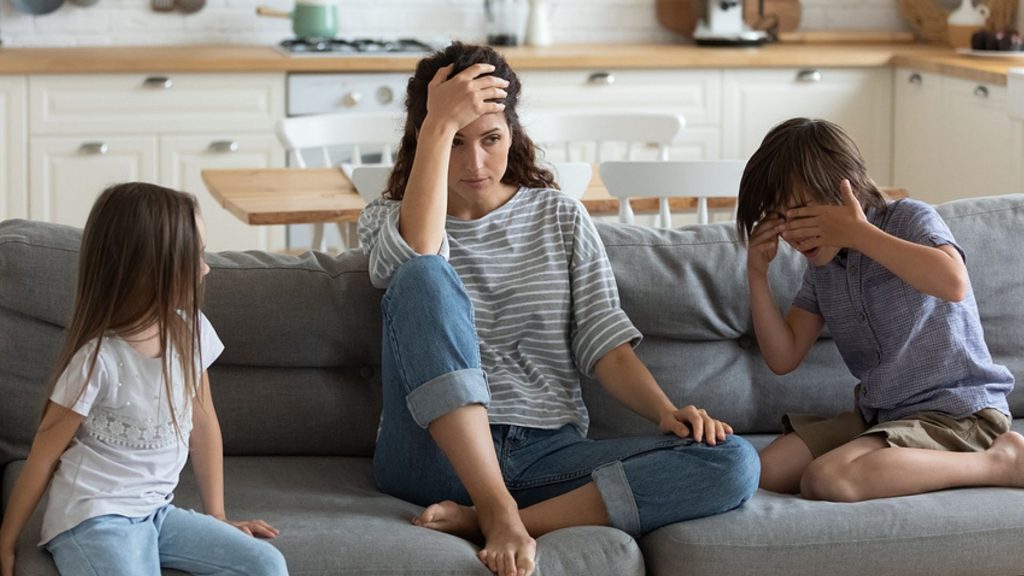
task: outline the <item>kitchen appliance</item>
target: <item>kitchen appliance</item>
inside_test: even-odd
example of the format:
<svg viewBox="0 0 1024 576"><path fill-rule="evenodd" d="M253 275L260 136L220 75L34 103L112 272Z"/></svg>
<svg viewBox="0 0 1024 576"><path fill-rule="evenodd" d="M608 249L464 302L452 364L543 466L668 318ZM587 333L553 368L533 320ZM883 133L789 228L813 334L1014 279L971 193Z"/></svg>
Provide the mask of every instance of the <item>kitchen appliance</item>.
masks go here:
<svg viewBox="0 0 1024 576"><path fill-rule="evenodd" d="M744 13L743 0L707 0L705 17L698 22L693 37L697 44L713 46L756 46L771 40L772 36L769 32L761 30L755 30L744 22ZM764 0L759 0L759 15L763 16L764 12L763 7Z"/></svg>
<svg viewBox="0 0 1024 576"><path fill-rule="evenodd" d="M487 25L486 42L492 46L515 46L521 44L525 36L529 7L527 0L484 0L484 9Z"/></svg>
<svg viewBox="0 0 1024 576"><path fill-rule="evenodd" d="M287 76L286 87L286 115L290 117L332 113L358 115L369 115L394 114L397 126L401 126L404 119L404 98L410 76L408 72L351 73L292 73ZM339 166L343 163L351 163L355 152L352 146L331 146L326 151L327 159L315 158L319 166ZM314 237L314 225L289 225L287 231L287 246L292 247L310 246ZM336 227L326 226L323 231L327 246L345 246ZM362 164L376 164L382 160L380 153L360 153ZM343 54L351 54L352 46L338 44ZM356 46L363 45L355 40L347 42ZM374 51L367 54L387 54L387 52ZM337 55L336 51L318 54ZM418 45L427 45L412 40Z"/></svg>
<svg viewBox="0 0 1024 576"><path fill-rule="evenodd" d="M422 41L410 38L401 38L388 40L366 38L344 39L333 38L323 39L301 37L282 41L276 48L280 52L289 56L303 57L310 56L424 56L436 49L431 45Z"/></svg>

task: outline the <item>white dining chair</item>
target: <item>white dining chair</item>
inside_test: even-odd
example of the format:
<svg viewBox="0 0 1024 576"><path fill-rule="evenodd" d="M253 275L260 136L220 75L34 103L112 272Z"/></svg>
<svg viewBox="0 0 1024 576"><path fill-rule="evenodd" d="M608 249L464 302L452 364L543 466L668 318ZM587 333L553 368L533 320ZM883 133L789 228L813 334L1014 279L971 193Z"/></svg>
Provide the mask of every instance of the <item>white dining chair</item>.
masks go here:
<svg viewBox="0 0 1024 576"><path fill-rule="evenodd" d="M606 112L572 113L540 112L524 117L523 124L528 136L544 151L546 160L567 162L576 160L600 163L607 159L630 160L639 147L656 146L658 160L669 160L669 147L685 128L685 118L680 114L648 112ZM617 153L610 157L609 152L614 148Z"/></svg>
<svg viewBox="0 0 1024 576"><path fill-rule="evenodd" d="M736 197L746 162L739 160L698 160L694 161L608 161L600 164L600 174L606 188L611 196L620 199L619 220L625 223L633 223L633 213L628 201L631 197L659 197L659 212L656 225L665 228L671 228L671 214L669 208L669 197L697 197L697 216L699 224L707 224L709 220L707 200L712 197Z"/></svg>
<svg viewBox="0 0 1024 576"><path fill-rule="evenodd" d="M562 162L549 164L563 193L577 200L581 199L588 187L593 175L592 165L585 162ZM360 197L368 203L381 196L386 187L392 168L391 166L375 165L352 166L350 178Z"/></svg>
<svg viewBox="0 0 1024 576"><path fill-rule="evenodd" d="M281 119L276 126L277 136L288 153L290 165L301 168L314 167L340 167L342 163L357 167L367 161L387 166L393 163L393 152L400 140L404 115L391 113L365 114L332 113ZM341 249L354 248L358 245L355 222L339 223L338 228L343 245ZM313 230L312 248L326 250L323 223L316 223Z"/></svg>

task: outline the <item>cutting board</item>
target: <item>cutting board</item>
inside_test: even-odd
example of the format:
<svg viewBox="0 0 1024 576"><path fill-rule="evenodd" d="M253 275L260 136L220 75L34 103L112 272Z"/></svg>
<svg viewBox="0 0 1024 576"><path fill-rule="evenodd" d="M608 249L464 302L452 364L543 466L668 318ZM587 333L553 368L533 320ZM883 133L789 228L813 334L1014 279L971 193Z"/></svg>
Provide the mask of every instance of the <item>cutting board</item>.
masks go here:
<svg viewBox="0 0 1024 576"><path fill-rule="evenodd" d="M700 0L655 0L656 18L663 27L691 38L697 22L703 15L704 2ZM776 15L779 19L779 32L793 32L799 27L801 11L800 0L764 0L764 11L766 15ZM746 0L744 7L744 19L750 25L755 27L758 23L758 0Z"/></svg>

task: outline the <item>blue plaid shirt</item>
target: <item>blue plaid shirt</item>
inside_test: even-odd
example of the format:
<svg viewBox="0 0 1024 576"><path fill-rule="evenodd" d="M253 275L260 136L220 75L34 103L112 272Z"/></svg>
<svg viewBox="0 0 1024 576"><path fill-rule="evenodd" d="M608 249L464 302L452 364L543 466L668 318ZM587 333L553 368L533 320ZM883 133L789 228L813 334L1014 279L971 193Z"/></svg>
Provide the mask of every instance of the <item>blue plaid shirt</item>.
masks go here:
<svg viewBox="0 0 1024 576"><path fill-rule="evenodd" d="M938 411L960 419L988 407L1009 415L1007 396L1013 388L1014 378L1007 368L994 363L987 348L972 288L961 302L950 302L919 292L880 264L851 249L823 267L808 266L793 305L823 317L839 351L852 374L861 381L857 403L866 421L886 422L924 411ZM867 218L873 225L898 238L928 246L951 245L964 255L945 223L930 205L906 198L881 209L868 209Z"/></svg>

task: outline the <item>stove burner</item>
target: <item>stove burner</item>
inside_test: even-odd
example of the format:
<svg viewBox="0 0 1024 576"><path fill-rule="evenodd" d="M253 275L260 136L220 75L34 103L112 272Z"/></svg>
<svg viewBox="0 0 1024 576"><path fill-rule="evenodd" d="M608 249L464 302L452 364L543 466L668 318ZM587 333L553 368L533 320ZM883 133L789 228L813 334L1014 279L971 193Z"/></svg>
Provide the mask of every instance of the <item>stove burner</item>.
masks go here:
<svg viewBox="0 0 1024 576"><path fill-rule="evenodd" d="M296 54L316 54L320 53L337 54L383 54L406 53L425 53L433 51L432 47L418 40L407 38L388 40L363 38L350 40L340 39L312 39L298 38L281 41L280 47L286 52Z"/></svg>

